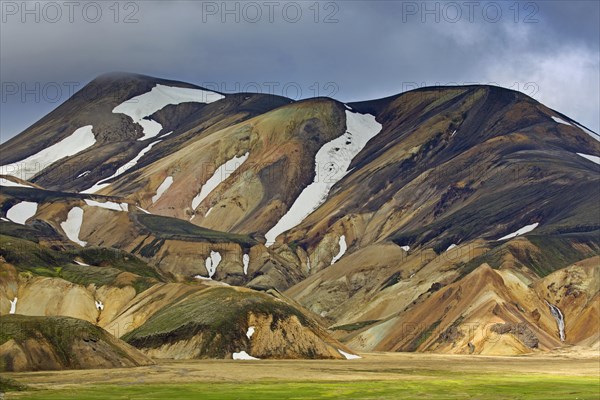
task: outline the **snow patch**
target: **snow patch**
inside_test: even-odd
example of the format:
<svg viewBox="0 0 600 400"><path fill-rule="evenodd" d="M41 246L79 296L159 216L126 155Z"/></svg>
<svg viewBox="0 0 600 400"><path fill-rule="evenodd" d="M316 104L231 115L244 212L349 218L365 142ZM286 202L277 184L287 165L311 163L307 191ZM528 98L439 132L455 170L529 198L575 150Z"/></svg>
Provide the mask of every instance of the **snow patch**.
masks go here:
<svg viewBox="0 0 600 400"><path fill-rule="evenodd" d="M457 247L457 245L455 244L451 244L446 250L446 252L451 250Z"/></svg>
<svg viewBox="0 0 600 400"><path fill-rule="evenodd" d="M141 158L152 149L152 147L161 142L163 140L158 140L151 143L147 146L142 149L136 156L124 165L119 168L113 175L105 180L105 181L116 177L122 174L136 165Z"/></svg>
<svg viewBox="0 0 600 400"><path fill-rule="evenodd" d="M78 175L77 178L84 177L90 174L92 172L89 170L86 171Z"/></svg>
<svg viewBox="0 0 600 400"><path fill-rule="evenodd" d="M222 182L230 175L234 173L249 157L249 153L248 152L239 157L234 157L218 167L214 173L201 188L199 194L192 199L192 209L195 210L202 201Z"/></svg>
<svg viewBox="0 0 600 400"><path fill-rule="evenodd" d="M555 116L551 116L551 117L556 123L563 124L579 128L592 137L596 140L600 141L600 135L597 134L579 124L574 122L572 123L566 121L560 118Z"/></svg>
<svg viewBox="0 0 600 400"><path fill-rule="evenodd" d="M77 260L74 260L74 264L75 263L81 266L91 266L88 264L84 263Z"/></svg>
<svg viewBox="0 0 600 400"><path fill-rule="evenodd" d="M566 125L573 126L572 124L560 118L555 116L551 116L552 119L556 122L560 124L564 124Z"/></svg>
<svg viewBox="0 0 600 400"><path fill-rule="evenodd" d="M10 220L6 219L8 218L0 217L0 220L7 222L10 222Z"/></svg>
<svg viewBox="0 0 600 400"><path fill-rule="evenodd" d="M10 309L9 314L15 314L16 312L16 307L18 299L17 297L13 297L15 298L13 300L9 300L10 302Z"/></svg>
<svg viewBox="0 0 600 400"><path fill-rule="evenodd" d="M575 125L593 138L598 141L600 141L600 135L586 128L579 124L577 124Z"/></svg>
<svg viewBox="0 0 600 400"><path fill-rule="evenodd" d="M23 201L13 206L7 211L6 215L8 219L18 224L24 225L27 220L35 215L37 211L38 204L34 202Z"/></svg>
<svg viewBox="0 0 600 400"><path fill-rule="evenodd" d="M114 113L121 113L130 116L134 122L142 126L143 130L144 136L137 140L145 140L157 136L162 129L162 125L155 121L146 118L168 105L175 105L186 102L209 103L225 98L224 96L217 93L200 89L174 87L158 84L150 90L150 91L138 96L132 98L120 104L111 111Z"/></svg>
<svg viewBox="0 0 600 400"><path fill-rule="evenodd" d="M457 130L455 130L451 133L450 137L452 137L456 134Z"/></svg>
<svg viewBox="0 0 600 400"><path fill-rule="evenodd" d="M104 208L105 209L117 211L121 211L128 212L128 203L118 203L110 201L103 202L99 202L92 200L86 199L84 200L88 206Z"/></svg>
<svg viewBox="0 0 600 400"><path fill-rule="evenodd" d="M255 331L255 327L254 326L250 326L247 331L246 334L246 336L250 339L253 335Z"/></svg>
<svg viewBox="0 0 600 400"><path fill-rule="evenodd" d="M136 206L137 209L147 214L151 214L150 212L138 206Z"/></svg>
<svg viewBox="0 0 600 400"><path fill-rule="evenodd" d="M87 242L79 240L79 236L80 232L83 221L83 209L79 207L73 207L69 212L65 221L60 224L67 237L72 241L78 244L83 247L86 246Z"/></svg>
<svg viewBox="0 0 600 400"><path fill-rule="evenodd" d="M211 277L207 277L200 275L195 275L194 277L195 279L204 280L212 280L212 278Z"/></svg>
<svg viewBox="0 0 600 400"><path fill-rule="evenodd" d="M212 277L215 273L218 266L222 258L219 252L211 251L210 256L206 258L205 262L205 266L209 276L212 280Z"/></svg>
<svg viewBox="0 0 600 400"><path fill-rule="evenodd" d="M173 182L173 177L171 176L167 176L158 188L156 193L152 198L152 204L156 203L160 198L169 188L172 184Z"/></svg>
<svg viewBox="0 0 600 400"><path fill-rule="evenodd" d="M104 308L104 304L100 301L96 300L95 303L96 309L100 311L102 311Z"/></svg>
<svg viewBox="0 0 600 400"><path fill-rule="evenodd" d="M364 148L368 141L381 131L382 125L378 123L373 115L356 113L345 110L347 130L344 134L322 146L317 153L315 159L315 177L314 182L307 186L301 193L284 216L265 235L268 246L272 245L278 235L298 225L325 201L333 185L349 173L348 169L353 158Z"/></svg>
<svg viewBox="0 0 600 400"><path fill-rule="evenodd" d="M407 252L410 250L410 246L406 245L404 246L400 246L401 249Z"/></svg>
<svg viewBox="0 0 600 400"><path fill-rule="evenodd" d="M37 153L22 160L8 165L0 166L0 174L18 177L24 180L27 180L55 162L62 159L79 153L95 144L96 140L92 131L92 125L88 125L78 129L69 136Z"/></svg>
<svg viewBox="0 0 600 400"><path fill-rule="evenodd" d="M233 355L233 359L236 360L259 360L259 358L257 358L250 356L246 351L243 351L235 353L234 351Z"/></svg>
<svg viewBox="0 0 600 400"><path fill-rule="evenodd" d="M357 359L361 359L362 357L353 354L347 353L339 349L338 348L338 352L342 355L348 360Z"/></svg>
<svg viewBox="0 0 600 400"><path fill-rule="evenodd" d="M600 165L600 157L598 156L589 155L581 153L575 153L578 155L596 164Z"/></svg>
<svg viewBox="0 0 600 400"><path fill-rule="evenodd" d="M345 235L341 235L339 239L339 249L340 247L338 254L334 256L331 262L331 266L332 265L340 259L345 253L347 249L347 243L346 245Z"/></svg>
<svg viewBox="0 0 600 400"><path fill-rule="evenodd" d="M107 178L103 179L95 184L91 187L81 192L82 193L92 194L97 192L110 184L106 183L102 183L115 178L121 175L136 165L141 158L148 152L152 149L152 147L161 142L163 140L158 140L151 143L140 151L134 158L122 166L117 169L117 171ZM167 136L166 134L161 137Z"/></svg>
<svg viewBox="0 0 600 400"><path fill-rule="evenodd" d="M105 183L96 183L91 187L87 189L80 192L80 193L85 194L92 194L96 193L101 190L110 185L111 184Z"/></svg>
<svg viewBox="0 0 600 400"><path fill-rule="evenodd" d="M535 224L527 225L514 232L502 237L496 240L499 241L509 239L519 236L532 231L540 224L538 223L533 223Z"/></svg>
<svg viewBox="0 0 600 400"><path fill-rule="evenodd" d="M248 271L249 264L250 258L248 254L244 254L242 258L243 264L243 270L245 275L247 275Z"/></svg>

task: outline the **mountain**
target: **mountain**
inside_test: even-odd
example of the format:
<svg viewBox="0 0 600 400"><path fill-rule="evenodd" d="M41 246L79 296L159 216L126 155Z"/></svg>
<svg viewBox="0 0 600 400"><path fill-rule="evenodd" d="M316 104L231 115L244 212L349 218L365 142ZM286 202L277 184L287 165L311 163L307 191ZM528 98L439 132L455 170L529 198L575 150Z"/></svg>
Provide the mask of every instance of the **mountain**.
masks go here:
<svg viewBox="0 0 600 400"><path fill-rule="evenodd" d="M109 74L96 79L51 113L0 147L1 260L19 274L0 295L0 310L8 308L13 296L24 302L28 279L51 279L45 290L72 284L84 297L103 290L104 300L120 304L97 323L106 328L125 315L136 324L115 334L150 355L162 357L228 357L246 346L254 357L333 357L364 350L507 354L547 351L566 345L598 346L598 269L600 245L600 136L522 93L493 86L427 87L383 99L345 104L325 97L298 101L264 94L220 94L194 85L129 74ZM260 347L243 334L250 320L272 320L269 333L257 333ZM44 315L67 315L93 322L93 311L68 312L65 299L62 307L43 310ZM221 317L185 311L210 305L235 319L225 324ZM290 329L299 334L296 345L279 345ZM233 335L214 327L230 324L239 327ZM285 312L272 310L272 301L288 304ZM212 300L213 296L241 299L233 303ZM40 312L17 306L17 312ZM213 349L198 352L197 344Z"/></svg>

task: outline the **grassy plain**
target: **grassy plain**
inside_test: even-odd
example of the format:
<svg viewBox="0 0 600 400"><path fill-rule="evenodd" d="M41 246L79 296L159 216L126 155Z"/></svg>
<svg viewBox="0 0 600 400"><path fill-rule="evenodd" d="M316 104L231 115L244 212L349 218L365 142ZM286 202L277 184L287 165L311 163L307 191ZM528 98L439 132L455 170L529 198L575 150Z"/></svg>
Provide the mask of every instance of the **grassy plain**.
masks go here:
<svg viewBox="0 0 600 400"><path fill-rule="evenodd" d="M124 369L18 373L4 374L8 378L28 386L28 390L7 392L6 399L103 399L311 399L568 399L598 399L600 395L600 365L596 356L577 358L565 355L513 357L458 356L404 353L372 353L359 360L338 361L274 360L248 361L213 360L173 361L160 361L154 366Z"/></svg>

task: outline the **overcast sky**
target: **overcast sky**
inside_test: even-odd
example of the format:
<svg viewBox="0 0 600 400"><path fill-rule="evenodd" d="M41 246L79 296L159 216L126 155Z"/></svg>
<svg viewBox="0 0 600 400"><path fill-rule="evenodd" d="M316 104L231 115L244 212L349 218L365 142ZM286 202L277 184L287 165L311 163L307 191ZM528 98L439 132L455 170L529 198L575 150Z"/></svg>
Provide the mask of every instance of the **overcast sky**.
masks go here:
<svg viewBox="0 0 600 400"><path fill-rule="evenodd" d="M0 135L2 142L17 134L67 99L73 87L80 88L99 74L114 71L125 71L184 81L223 91L247 90L286 95L294 99L326 95L348 102L383 97L421 86L445 84L492 83L522 91L598 132L600 100L600 7L597 1L480 2L326 1L317 3L309 1L204 2L200 1L164 2L154 1L106 2L42 2L2 1L2 19L0 35L0 77L2 84Z"/></svg>

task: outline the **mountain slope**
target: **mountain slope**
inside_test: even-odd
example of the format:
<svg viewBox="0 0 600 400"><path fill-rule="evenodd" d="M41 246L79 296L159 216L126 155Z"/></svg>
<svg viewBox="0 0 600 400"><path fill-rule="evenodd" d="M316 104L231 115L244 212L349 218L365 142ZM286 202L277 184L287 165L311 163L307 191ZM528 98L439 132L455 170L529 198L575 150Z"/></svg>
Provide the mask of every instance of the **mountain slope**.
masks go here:
<svg viewBox="0 0 600 400"><path fill-rule="evenodd" d="M111 337L110 345L122 344L117 338L121 338L152 357L185 359L196 358L234 358L242 353L262 358L320 358L343 359L343 352L351 355L351 350L330 337L328 333L309 312L275 291L261 292L249 289L232 287L212 280L204 280L196 284L162 283L154 270L126 253L111 256L109 249L91 248L64 254L26 240L2 235L0 243L0 314L6 320L0 320L5 340L0 340L0 356L5 356L9 370L15 368L19 370L129 366L133 364L110 355L104 344L97 348L93 345L100 334ZM71 349L80 338L77 334L95 332L91 350L99 352L99 358L91 358L84 347L79 354L82 358L59 359L64 354L71 355ZM66 336L58 344L52 334L63 330ZM24 252L39 253L38 259L25 258ZM36 351L46 354L37 360ZM73 330L74 337L67 336L69 328ZM157 276L151 280L142 275ZM15 331L22 324L23 332ZM88 335L81 339L88 344ZM19 246L23 252L15 252Z"/></svg>
<svg viewBox="0 0 600 400"><path fill-rule="evenodd" d="M333 340L312 321L299 311L280 299L264 294L258 294L247 289L222 287L216 287L195 293L157 312L142 325L125 335L123 339L146 353L159 358L220 358L245 352L253 357L262 358L327 358L340 359L344 358L338 349L349 350Z"/></svg>
<svg viewBox="0 0 600 400"><path fill-rule="evenodd" d="M553 112L523 94L493 87L467 87L454 89L425 89L400 95L379 108L376 115L384 128L352 162L349 174L333 188L327 202L301 224L286 234L285 242L296 240L312 249L324 237L317 232L323 232L345 218L356 218L364 226L357 239L360 245L391 239L400 245L418 246L423 245L445 250L450 244L464 242L478 238L497 239L526 225L540 223L540 228L549 233L598 229L598 224L584 219L585 212L598 213L598 204L594 200L598 185L598 166L576 153L599 154L600 144L578 127L555 122L552 118ZM369 110L369 102L350 105L360 110Z"/></svg>
<svg viewBox="0 0 600 400"><path fill-rule="evenodd" d="M252 94L222 95L188 84L134 75L102 76L22 134L1 146L0 226L12 236L55 248L58 253L83 251L89 247L116 248L145 263L157 274L134 278L146 292L152 280L214 285L214 281L261 290L274 288L322 318L318 321L335 329L335 336L358 349L493 353L511 354L550 349L565 344L596 343L597 320L576 318L573 313L593 314L599 276L577 266L596 262L600 249L600 165L600 137L576 122L521 93L493 86L427 87L383 99L346 104L319 97L296 102L276 96ZM161 347L154 335L142 332L150 313L143 314L134 343L152 342L144 351L170 354L176 347ZM474 324L490 327L495 337L457 333ZM233 353L244 339L241 330L219 347ZM555 317L564 313L567 339L557 338ZM39 173L34 166L42 159L54 162ZM207 322L193 314L189 323L197 327ZM93 87L100 87L102 95L89 100ZM426 325L403 331L402 326L419 322ZM127 295L118 304L134 301ZM332 353L321 347L320 356Z"/></svg>
<svg viewBox="0 0 600 400"><path fill-rule="evenodd" d="M36 317L17 315L0 316L0 369L4 371L26 371L72 369L128 367L154 364L151 360L132 347L114 337L102 329L84 321L66 317Z"/></svg>
<svg viewBox="0 0 600 400"><path fill-rule="evenodd" d="M143 157L161 157L171 152L187 140L204 132L224 127L292 101L281 97L250 94L239 94L227 96L185 83L164 80L141 75L123 74L104 74L88 84L55 110L23 132L2 145L2 173L33 181L49 189L80 190L91 188L90 182L98 182L133 166L132 161L143 152L140 163L144 162ZM82 137L71 137L83 127L88 127L87 146L77 147ZM58 143L57 147L49 155L43 151ZM143 98L158 88L168 89ZM171 136L168 144L159 138L167 135Z"/></svg>

